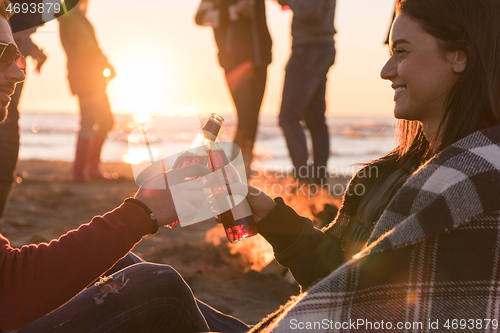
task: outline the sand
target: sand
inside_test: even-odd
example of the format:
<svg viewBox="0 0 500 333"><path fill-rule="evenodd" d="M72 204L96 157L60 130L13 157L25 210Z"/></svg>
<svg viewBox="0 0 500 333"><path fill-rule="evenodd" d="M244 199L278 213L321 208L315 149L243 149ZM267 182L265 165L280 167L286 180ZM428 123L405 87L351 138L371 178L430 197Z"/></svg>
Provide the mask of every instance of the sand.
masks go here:
<svg viewBox="0 0 500 333"><path fill-rule="evenodd" d="M222 226L206 223L199 223L194 225L172 230L161 228L157 234L145 237L132 251L148 261L171 265L183 276L192 289L196 297L223 312L239 318L249 324L254 324L299 292L299 288L288 273L272 259L272 249L259 235L234 244L227 243ZM121 178L113 183L93 182L79 184L69 183L71 164L67 162L49 161L20 161L18 169L18 183L11 192L11 199L0 225L0 232L9 239L15 248L25 244L47 242L91 220L93 216L103 214L121 204L124 198L133 196L137 189L129 165L116 163L104 164L103 169L110 172L118 172ZM335 195L323 195L309 196L300 191L290 192L290 188L283 190L292 180L276 174L261 174L252 180L252 184L265 190L272 196L279 194L302 215L313 218L319 227L333 218L331 208L340 204L339 197ZM330 179L331 184L345 185L346 178ZM327 211L321 212L326 203L331 205Z"/></svg>

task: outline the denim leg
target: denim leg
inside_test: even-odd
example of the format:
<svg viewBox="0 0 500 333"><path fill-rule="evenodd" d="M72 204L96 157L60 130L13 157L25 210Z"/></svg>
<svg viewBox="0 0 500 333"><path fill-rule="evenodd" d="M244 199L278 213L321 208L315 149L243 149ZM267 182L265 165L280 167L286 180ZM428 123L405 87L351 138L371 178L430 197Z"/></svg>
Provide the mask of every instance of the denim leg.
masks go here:
<svg viewBox="0 0 500 333"><path fill-rule="evenodd" d="M238 117L238 123L237 128L233 142L240 147L246 165L250 165L252 158L252 153L256 136L258 125L259 114L264 94L267 76L267 66L253 66L240 76L236 84L231 84L228 80L228 85L235 105ZM226 77L232 74L226 73Z"/></svg>
<svg viewBox="0 0 500 333"><path fill-rule="evenodd" d="M305 112L309 97L313 92L313 86L311 82L304 82L305 80L314 81L312 77L302 68L302 64L307 60L306 49L295 47L292 52L286 68L279 119L279 124L283 131L286 141L290 156L296 172L302 171L307 166L308 154L306 137L301 122L304 118ZM295 178L302 178L297 173ZM306 174L303 178L307 178Z"/></svg>
<svg viewBox="0 0 500 333"><path fill-rule="evenodd" d="M306 121L308 118L309 109L312 103L315 107L315 113L322 113L324 118L325 106L321 112L316 109L320 104L316 101L316 97L320 97L323 90L322 99L324 104L326 84L325 79L329 69L334 62L335 56L335 48L333 44L306 44L306 45L293 46L291 55L287 65L281 106L279 118L279 122L284 134L293 164L296 171L296 178L309 178L309 172L307 168L307 162L309 157L305 133L301 121Z"/></svg>
<svg viewBox="0 0 500 333"><path fill-rule="evenodd" d="M211 331L215 332L236 333L243 333L248 331L250 327L238 319L222 313L203 302L195 298L196 303L207 323ZM105 276L113 274L129 266L139 263L143 263L145 261L133 253L131 252L115 264L109 271L104 274Z"/></svg>
<svg viewBox="0 0 500 333"><path fill-rule="evenodd" d="M168 266L148 263L140 263L129 267L114 274L106 280L83 291L62 307L16 331L16 333L49 333L70 332L74 333L109 332L131 333L142 332L208 332L209 328L200 310L190 289L180 275L172 268Z"/></svg>
<svg viewBox="0 0 500 333"><path fill-rule="evenodd" d="M306 113L305 120L306 124L311 136L314 160L313 168L311 172L311 177L317 181L324 179L326 179L327 171L327 163L330 151L329 134L325 116L326 106L325 98L327 77L325 76L322 83L318 87L315 94L312 98Z"/></svg>
<svg viewBox="0 0 500 333"><path fill-rule="evenodd" d="M247 325L241 321L231 316L224 314L204 303L196 299L197 304L205 319L209 327L211 332L239 333L243 333L249 331L251 327Z"/></svg>
<svg viewBox="0 0 500 333"><path fill-rule="evenodd" d="M142 263L145 262L145 261L130 251L126 256L118 261L115 265L102 275L103 276L108 276L113 274L123 269L138 263Z"/></svg>

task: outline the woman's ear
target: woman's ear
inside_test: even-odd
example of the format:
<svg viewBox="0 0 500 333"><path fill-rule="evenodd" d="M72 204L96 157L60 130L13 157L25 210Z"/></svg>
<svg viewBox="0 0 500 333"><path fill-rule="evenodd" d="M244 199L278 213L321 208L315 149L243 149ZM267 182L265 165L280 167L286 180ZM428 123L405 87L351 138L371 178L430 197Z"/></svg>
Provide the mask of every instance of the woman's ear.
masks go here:
<svg viewBox="0 0 500 333"><path fill-rule="evenodd" d="M466 53L462 50L457 50L459 51L454 52L452 58L452 63L451 61L452 67L454 72L458 74L463 72L465 70L467 62L467 57Z"/></svg>

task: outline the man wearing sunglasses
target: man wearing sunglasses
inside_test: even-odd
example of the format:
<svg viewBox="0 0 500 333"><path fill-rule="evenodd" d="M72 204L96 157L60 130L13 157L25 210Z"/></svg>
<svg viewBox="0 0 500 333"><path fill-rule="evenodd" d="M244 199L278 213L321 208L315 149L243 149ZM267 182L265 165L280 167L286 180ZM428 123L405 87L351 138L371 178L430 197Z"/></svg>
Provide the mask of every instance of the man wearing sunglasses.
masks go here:
<svg viewBox="0 0 500 333"><path fill-rule="evenodd" d="M15 92L11 97L11 101L8 110L8 116L3 123L0 124L0 159L2 162L0 165L0 224L2 223L1 219L12 187L15 182L20 143L19 119L20 121L19 105L24 83L19 83L16 87ZM31 10L26 13L21 12L8 18L14 35L14 40L17 45L25 57L30 56L37 64L37 71L41 68L46 59L45 55L32 41L30 36L36 31L38 27L44 24L41 13ZM22 0L24 5L28 1L34 5L36 0ZM24 58L20 58L19 61L24 61Z"/></svg>
<svg viewBox="0 0 500 333"><path fill-rule="evenodd" d="M172 267L143 262L129 252L145 235L157 232L159 225L166 225L178 219L171 194L163 174L159 174L145 181L134 197L128 199L119 207L64 235L48 244L26 245L19 249L12 248L7 238L0 234L0 333L15 329L17 333L34 332L157 332L204 332L211 331L240 332L249 330L247 325L231 317L224 315L196 299L182 277ZM25 62L14 41L7 17L5 0L0 1L0 121L5 119L8 106L16 84L25 79L24 70ZM186 210L178 214L192 213L195 217L204 200L204 185L201 181L190 181L184 193L178 194L186 198ZM211 172L207 168L196 165L169 171L169 180L181 181L187 177ZM105 275L107 280L91 285Z"/></svg>
<svg viewBox="0 0 500 333"><path fill-rule="evenodd" d="M26 62L23 56L21 55L16 46L13 39L8 22L5 19L0 24L0 101L0 121L5 120L8 110L8 106L11 99L10 97L14 92L15 87L18 82L24 81L25 75ZM9 29L7 32L5 28Z"/></svg>
<svg viewBox="0 0 500 333"><path fill-rule="evenodd" d="M0 220L3 214L14 179L14 173L17 163L19 148L19 128L18 124L19 114L17 109L17 105L19 101L20 91L13 93L16 82L24 80L24 72L26 65L25 59L20 53L15 44L9 43L0 43L0 72L7 80L0 85L0 122L6 120L0 127L0 158L1 162L0 169ZM14 112L7 119L7 114L9 109ZM15 89L17 90L22 89L22 84ZM9 105L11 101L11 96L13 99L13 105Z"/></svg>

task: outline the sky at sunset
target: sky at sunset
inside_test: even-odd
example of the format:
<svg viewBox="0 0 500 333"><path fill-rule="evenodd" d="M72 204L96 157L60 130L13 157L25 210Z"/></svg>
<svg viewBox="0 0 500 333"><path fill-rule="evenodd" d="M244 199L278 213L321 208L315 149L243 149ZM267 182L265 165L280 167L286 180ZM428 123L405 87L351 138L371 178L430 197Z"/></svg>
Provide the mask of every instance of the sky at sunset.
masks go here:
<svg viewBox="0 0 500 333"><path fill-rule="evenodd" d="M162 113L193 104L201 111L234 114L234 109L223 76L223 72L218 64L213 36L211 28L195 26L193 19L199 0L145 0L141 1L119 0L90 0L87 16L93 24L101 47L115 68L118 76L108 85L108 92L113 110L117 113ZM337 0L337 8L335 26L338 32L335 37L337 50L336 64L330 69L327 94L328 116L391 116L393 107L393 92L388 81L380 79L379 73L388 56L388 49L383 44L392 16L393 0ZM21 112L78 112L77 100L71 96L66 79L66 58L59 41L57 21L50 21L40 28L32 39L49 57L39 76L33 75L33 66L28 68L28 75L21 102ZM278 115L285 66L290 50L290 32L291 12L282 10L273 0L267 0L267 19L273 42L273 62L269 68L267 88L262 111L263 115Z"/></svg>

